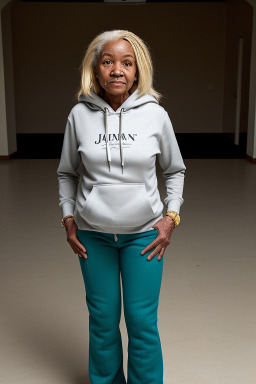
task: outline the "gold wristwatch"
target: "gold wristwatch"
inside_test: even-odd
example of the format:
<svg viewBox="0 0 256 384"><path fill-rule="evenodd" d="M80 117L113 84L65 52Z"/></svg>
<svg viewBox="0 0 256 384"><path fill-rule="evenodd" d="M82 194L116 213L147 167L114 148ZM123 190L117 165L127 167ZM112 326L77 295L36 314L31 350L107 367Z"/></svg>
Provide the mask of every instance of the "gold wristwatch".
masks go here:
<svg viewBox="0 0 256 384"><path fill-rule="evenodd" d="M175 224L175 227L179 225L180 223L180 217L178 213L174 211L169 211L165 214L168 216L172 218Z"/></svg>

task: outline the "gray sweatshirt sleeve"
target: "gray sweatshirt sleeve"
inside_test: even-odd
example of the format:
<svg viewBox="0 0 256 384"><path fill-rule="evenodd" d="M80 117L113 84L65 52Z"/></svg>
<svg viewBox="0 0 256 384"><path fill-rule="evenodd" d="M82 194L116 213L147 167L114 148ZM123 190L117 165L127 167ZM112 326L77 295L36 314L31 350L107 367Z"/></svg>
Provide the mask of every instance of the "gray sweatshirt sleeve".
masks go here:
<svg viewBox="0 0 256 384"><path fill-rule="evenodd" d="M61 155L60 162L57 171L59 187L59 206L62 210L63 218L67 215L73 215L75 206L76 200L77 189L80 177L80 173L78 171L81 162L81 158L78 149L78 145L74 126L71 119L72 119L69 114L66 125Z"/></svg>
<svg viewBox="0 0 256 384"><path fill-rule="evenodd" d="M161 140L160 141L160 148L161 152L158 156L160 166L163 170L163 174L165 181L167 196L164 200L166 206L168 211L172 210L178 213L180 212L180 208L184 201L183 197L182 199L183 192L185 173L186 167L183 161L173 128L171 121L167 112L165 110L166 116L164 122Z"/></svg>

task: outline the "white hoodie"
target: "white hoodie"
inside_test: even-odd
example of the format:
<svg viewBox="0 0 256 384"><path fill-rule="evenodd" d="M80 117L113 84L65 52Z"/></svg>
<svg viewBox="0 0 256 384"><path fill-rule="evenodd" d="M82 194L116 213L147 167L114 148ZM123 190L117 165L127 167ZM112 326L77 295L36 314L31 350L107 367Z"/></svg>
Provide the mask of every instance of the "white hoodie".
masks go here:
<svg viewBox="0 0 256 384"><path fill-rule="evenodd" d="M165 181L167 196L164 200L167 211L172 210L179 213L184 200L182 196L186 168L183 161L169 115L153 96L146 94L140 98L137 88L116 111L103 99L92 91L92 97L81 95L80 102L73 107L67 119L60 162L57 171L59 186L59 205L62 209L62 216L73 215L79 229L96 231L115 234L138 233L153 230L152 226L163 217L163 203L161 202L156 174L156 157L158 157ZM80 163L82 167L81 178L79 170Z"/></svg>

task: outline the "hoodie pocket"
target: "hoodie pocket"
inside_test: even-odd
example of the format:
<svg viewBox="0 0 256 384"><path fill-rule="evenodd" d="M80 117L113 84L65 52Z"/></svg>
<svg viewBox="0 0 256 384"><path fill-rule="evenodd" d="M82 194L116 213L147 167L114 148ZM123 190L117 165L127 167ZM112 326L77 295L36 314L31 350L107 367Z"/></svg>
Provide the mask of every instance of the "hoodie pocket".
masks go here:
<svg viewBox="0 0 256 384"><path fill-rule="evenodd" d="M87 199L82 211L82 215L87 222L95 226L116 227L136 227L142 225L154 217L154 212L151 206L144 183L119 183L117 184L95 184L87 198Z"/></svg>

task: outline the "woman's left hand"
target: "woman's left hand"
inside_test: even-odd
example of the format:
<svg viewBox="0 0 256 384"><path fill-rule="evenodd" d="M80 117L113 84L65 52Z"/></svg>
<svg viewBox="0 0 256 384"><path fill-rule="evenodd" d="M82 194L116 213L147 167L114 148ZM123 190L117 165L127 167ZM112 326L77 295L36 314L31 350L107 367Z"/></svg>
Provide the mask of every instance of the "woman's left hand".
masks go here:
<svg viewBox="0 0 256 384"><path fill-rule="evenodd" d="M152 227L158 230L158 235L156 239L145 248L142 250L141 255L153 248L155 248L153 252L151 252L147 259L150 260L156 256L159 252L158 259L160 261L164 254L166 248L170 243L170 241L173 229L174 229L175 225L174 221L168 216L164 216L164 217L156 222Z"/></svg>

